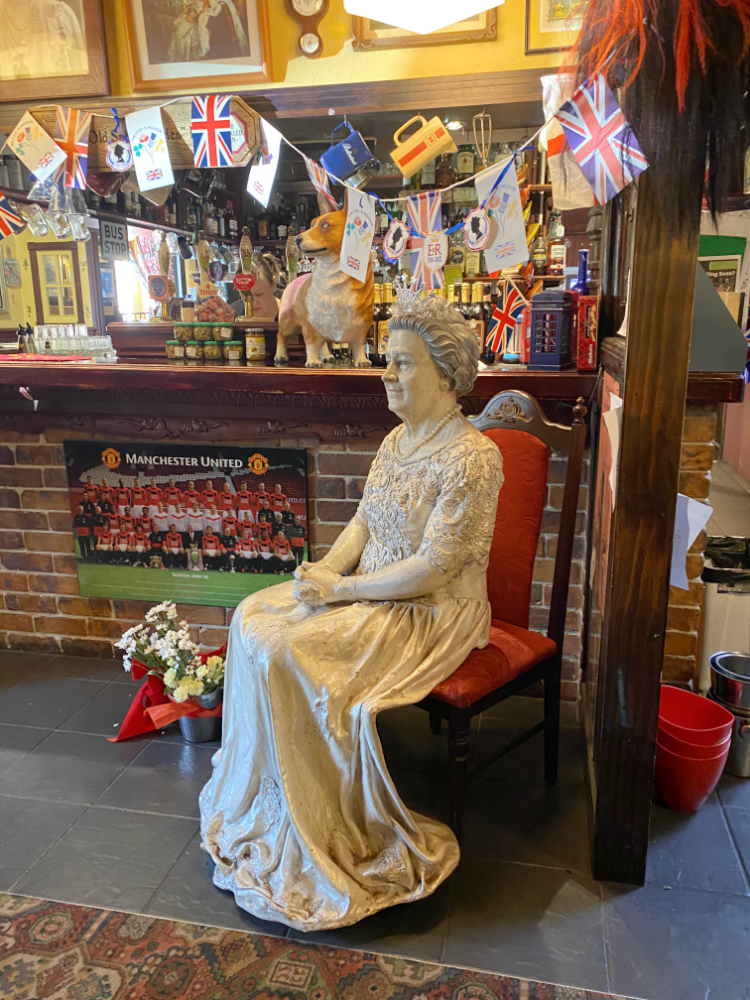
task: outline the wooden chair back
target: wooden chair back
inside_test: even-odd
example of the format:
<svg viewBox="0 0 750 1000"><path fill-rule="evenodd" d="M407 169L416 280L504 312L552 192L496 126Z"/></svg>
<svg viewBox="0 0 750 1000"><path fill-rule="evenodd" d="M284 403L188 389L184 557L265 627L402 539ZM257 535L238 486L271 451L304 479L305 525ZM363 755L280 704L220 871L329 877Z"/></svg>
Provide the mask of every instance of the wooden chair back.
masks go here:
<svg viewBox="0 0 750 1000"><path fill-rule="evenodd" d="M572 427L548 421L536 399L523 391L509 390L497 394L479 415L469 418L475 427L493 440L503 455L505 481L501 490L488 571L488 592L493 618L527 628L535 557L547 498L548 465L552 451L568 458L559 525L547 635L562 649L579 488L586 432L584 399L579 397L573 411Z"/></svg>

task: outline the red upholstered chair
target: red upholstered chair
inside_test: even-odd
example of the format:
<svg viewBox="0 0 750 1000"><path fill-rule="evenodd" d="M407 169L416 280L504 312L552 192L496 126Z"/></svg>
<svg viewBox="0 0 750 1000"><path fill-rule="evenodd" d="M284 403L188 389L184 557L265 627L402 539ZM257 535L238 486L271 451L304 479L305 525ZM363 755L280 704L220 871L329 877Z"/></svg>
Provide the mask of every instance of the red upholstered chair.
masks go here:
<svg viewBox="0 0 750 1000"><path fill-rule="evenodd" d="M443 719L449 724L448 746L450 767L450 823L457 836L461 836L467 777L501 757L543 730L545 737L544 767L546 780L553 785L557 779L562 648L577 505L586 430L585 423L586 408L582 398L577 399L570 428L548 421L536 400L522 391L500 392L472 422L498 445L503 457L504 483L500 492L487 576L492 622L489 646L474 650L453 674L444 680L417 706L429 712L432 731L440 734ZM529 630L529 609L534 563L546 500L549 458L552 450L568 456L559 529L547 636ZM468 768L470 719L541 679L544 686L544 720Z"/></svg>

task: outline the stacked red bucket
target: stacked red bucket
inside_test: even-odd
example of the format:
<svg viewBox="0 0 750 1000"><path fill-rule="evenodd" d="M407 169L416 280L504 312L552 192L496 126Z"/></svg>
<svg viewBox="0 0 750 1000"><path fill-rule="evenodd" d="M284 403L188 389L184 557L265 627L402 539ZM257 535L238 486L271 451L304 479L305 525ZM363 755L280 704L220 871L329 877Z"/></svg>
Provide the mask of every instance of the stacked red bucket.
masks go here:
<svg viewBox="0 0 750 1000"><path fill-rule="evenodd" d="M723 771L730 748L734 718L731 712L716 703L687 690L664 685L661 690L658 724L655 781L664 801L669 808L686 813L696 812L713 791Z"/></svg>

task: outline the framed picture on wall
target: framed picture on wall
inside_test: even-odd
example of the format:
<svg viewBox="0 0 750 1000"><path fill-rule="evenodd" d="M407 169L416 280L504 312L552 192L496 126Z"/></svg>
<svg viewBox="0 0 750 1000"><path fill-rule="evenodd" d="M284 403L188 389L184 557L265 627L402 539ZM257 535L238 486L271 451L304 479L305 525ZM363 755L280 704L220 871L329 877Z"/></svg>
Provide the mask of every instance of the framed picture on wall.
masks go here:
<svg viewBox="0 0 750 1000"><path fill-rule="evenodd" d="M123 0L134 91L153 91L174 88L193 88L198 91L272 81L268 0Z"/></svg>
<svg viewBox="0 0 750 1000"><path fill-rule="evenodd" d="M491 41L497 39L497 12L495 7L464 19L426 35L415 33L370 18L355 16L351 19L354 39L353 46L354 51L369 51L375 49L409 48L466 42Z"/></svg>
<svg viewBox="0 0 750 1000"><path fill-rule="evenodd" d="M19 101L47 99L56 101L71 97L103 95L109 93L105 39L100 0L67 0L63 3L56 0L0 0L0 101Z"/></svg>
<svg viewBox="0 0 750 1000"><path fill-rule="evenodd" d="M549 53L563 51L573 45L581 28L583 11L587 0L526 0L525 47L525 54Z"/></svg>

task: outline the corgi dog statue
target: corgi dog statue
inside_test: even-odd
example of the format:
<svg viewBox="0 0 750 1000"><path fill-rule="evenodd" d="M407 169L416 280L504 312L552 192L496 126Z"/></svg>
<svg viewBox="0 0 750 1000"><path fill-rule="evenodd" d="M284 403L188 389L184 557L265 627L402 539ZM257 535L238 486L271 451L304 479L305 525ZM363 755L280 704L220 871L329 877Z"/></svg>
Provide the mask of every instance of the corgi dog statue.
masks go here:
<svg viewBox="0 0 750 1000"><path fill-rule="evenodd" d="M353 366L361 368L372 366L365 353L366 336L372 323L374 299L373 263L369 260L364 282L353 278L339 269L340 252L345 232L347 210L346 202L342 210L327 213L313 220L312 227L295 237L298 249L316 260L314 270L295 278L284 291L280 304L278 337L275 364L280 365L288 363L286 341L294 333L302 333L306 350L306 367L316 368L332 358L326 342L349 344L353 354Z"/></svg>

